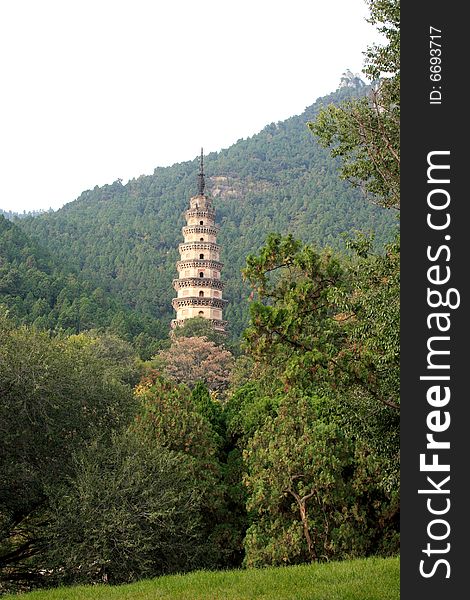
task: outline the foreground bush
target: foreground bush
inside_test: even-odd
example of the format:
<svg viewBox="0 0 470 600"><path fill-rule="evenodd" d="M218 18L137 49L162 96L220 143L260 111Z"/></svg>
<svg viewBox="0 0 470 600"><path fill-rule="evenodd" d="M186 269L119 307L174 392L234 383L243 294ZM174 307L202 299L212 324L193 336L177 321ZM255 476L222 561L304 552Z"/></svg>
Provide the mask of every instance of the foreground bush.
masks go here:
<svg viewBox="0 0 470 600"><path fill-rule="evenodd" d="M76 458L76 476L71 485L58 492L51 501L50 525L47 536L47 562L53 573L52 578L56 583L97 582L121 583L165 573L186 571L203 565L206 546L200 524L200 503L198 490L184 456L158 446L132 432L116 436L110 446L95 443Z"/></svg>

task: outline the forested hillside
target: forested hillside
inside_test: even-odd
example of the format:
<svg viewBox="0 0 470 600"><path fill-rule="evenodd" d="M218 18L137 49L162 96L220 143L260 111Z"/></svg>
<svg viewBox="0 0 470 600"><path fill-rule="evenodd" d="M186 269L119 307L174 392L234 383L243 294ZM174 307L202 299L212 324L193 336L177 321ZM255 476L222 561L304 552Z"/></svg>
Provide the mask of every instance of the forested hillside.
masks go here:
<svg viewBox="0 0 470 600"><path fill-rule="evenodd" d="M225 316L229 320L232 338L237 338L248 322L248 288L243 284L240 272L247 255L258 250L270 231L289 233L302 240L344 249L342 233L374 230L378 243L391 239L395 216L365 200L361 192L337 178L338 163L317 142L307 126L308 122L315 119L321 107L363 94L366 88L356 79L332 94L317 101L300 115L279 123L266 126L261 132L218 153L206 156L207 192L215 198L224 266L223 277L226 282L225 296L230 301ZM122 310L114 320L113 331L132 341L140 334L139 347L149 346L153 337L166 337L172 316L171 299L174 295L171 282L176 275L177 247L182 240L183 213L196 189L198 164L196 160L158 169L151 175L131 180L125 185L120 181L84 192L79 198L56 212L23 219L18 223L37 243L46 248L66 272L70 268L80 279L98 288L133 312L134 317Z"/></svg>
<svg viewBox="0 0 470 600"><path fill-rule="evenodd" d="M70 334L92 329L118 331L122 320L132 327L136 335L132 338L136 346L140 350L139 341L145 336L145 340L161 332L155 332L150 321L134 313L113 295L108 294L78 273L66 268L42 246L27 235L18 225L7 220L0 214L0 305L4 305L14 322L33 325L40 329L61 331ZM148 353L152 349L147 342L145 346ZM140 332L145 332L138 338Z"/></svg>

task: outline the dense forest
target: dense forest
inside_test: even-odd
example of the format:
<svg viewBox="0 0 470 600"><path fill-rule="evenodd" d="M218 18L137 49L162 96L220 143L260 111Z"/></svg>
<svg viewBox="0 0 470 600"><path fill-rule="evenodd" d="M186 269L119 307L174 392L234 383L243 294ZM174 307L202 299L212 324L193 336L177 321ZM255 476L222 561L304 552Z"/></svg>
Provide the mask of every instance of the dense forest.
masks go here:
<svg viewBox="0 0 470 600"><path fill-rule="evenodd" d="M154 175L89 190L57 212L0 221L0 592L83 583L117 583L197 569L255 568L399 553L399 322L400 242L396 224L399 204L399 3L395 0L367 0L371 21L385 37L384 45L367 49L364 73L375 83L369 87L346 75L336 92L317 101L300 116L267 127L257 135L207 158L208 191L216 200L232 337L217 334L205 319L192 319L169 336L170 304L183 211L196 186L197 160L155 170Z"/></svg>
<svg viewBox="0 0 470 600"><path fill-rule="evenodd" d="M124 306L115 295L107 293L73 270L65 268L61 262L53 258L50 252L41 245L30 238L17 224L7 220L0 214L0 303L8 312L10 318L17 324L30 324L40 329L71 334L92 329L121 333L124 337L132 339L136 348L148 354L152 347L158 348L158 340L168 335L168 328L161 331L157 328L159 322L134 312L131 308ZM126 328L122 328L122 323L126 323ZM139 347L143 338L144 344Z"/></svg>
<svg viewBox="0 0 470 600"><path fill-rule="evenodd" d="M365 95L368 89L360 80L352 76L343 78L341 87L331 95L319 99L299 116L265 127L263 131L218 153L211 153L205 159L208 192L215 200L217 220L221 227L218 240L222 247L223 278L226 283L225 296L229 301L225 316L229 321L231 338L237 340L248 323L248 287L242 282L241 272L247 255L258 250L269 232L291 233L303 241L345 250L342 234L350 234L357 230L375 232L377 247L392 239L396 221L394 215L369 201L363 192L338 178L338 163L308 129L307 124L315 119L322 106ZM117 307L112 330L133 343L146 359L155 349L154 339L166 339L173 312L170 304L174 293L171 282L176 275L177 248L182 239L183 212L187 208L190 196L196 193L198 163L197 159L167 168L157 168L152 176L143 176L124 185L120 181L85 192L77 199L56 212L15 221L35 244L47 250L64 277L72 274L79 282L100 290ZM103 327L103 313L99 309L95 315L88 305L84 315L79 296L69 290L69 302L59 323L60 308L53 304L36 315L41 327L61 328L70 333L92 326ZM22 322L35 323L12 307L21 300L16 296L3 301L11 307L11 316Z"/></svg>

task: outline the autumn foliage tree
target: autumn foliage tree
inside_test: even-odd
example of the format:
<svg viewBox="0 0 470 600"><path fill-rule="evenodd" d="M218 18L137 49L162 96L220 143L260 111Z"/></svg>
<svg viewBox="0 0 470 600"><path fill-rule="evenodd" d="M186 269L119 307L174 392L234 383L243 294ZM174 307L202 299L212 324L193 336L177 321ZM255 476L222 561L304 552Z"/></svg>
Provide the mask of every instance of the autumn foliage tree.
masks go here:
<svg viewBox="0 0 470 600"><path fill-rule="evenodd" d="M227 350L204 337L194 337L175 337L172 341L170 348L162 351L155 357L155 367L161 367L166 376L172 380L193 387L200 381L204 382L211 391L222 391L226 389L229 383L230 374L234 363L233 355Z"/></svg>

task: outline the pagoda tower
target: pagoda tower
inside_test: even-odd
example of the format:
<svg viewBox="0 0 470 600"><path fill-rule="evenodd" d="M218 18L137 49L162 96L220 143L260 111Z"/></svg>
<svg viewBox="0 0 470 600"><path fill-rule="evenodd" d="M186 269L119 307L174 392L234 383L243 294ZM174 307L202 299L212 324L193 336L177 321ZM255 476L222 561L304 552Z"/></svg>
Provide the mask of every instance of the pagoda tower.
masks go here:
<svg viewBox="0 0 470 600"><path fill-rule="evenodd" d="M218 226L215 225L215 211L212 205L212 200L204 193L205 181L203 166L203 152L201 148L200 170L198 177L198 194L190 198L190 207L185 213L186 225L182 230L184 242L179 245L180 260L177 262L178 278L173 280L173 286L177 293L177 297L173 299L172 305L176 312L176 317L171 324L172 328L182 326L186 319L200 317L209 320L215 330L224 332L227 322L223 320L222 312L228 301L221 298L224 285L220 278L221 270L223 265L220 261L220 247L217 243Z"/></svg>

